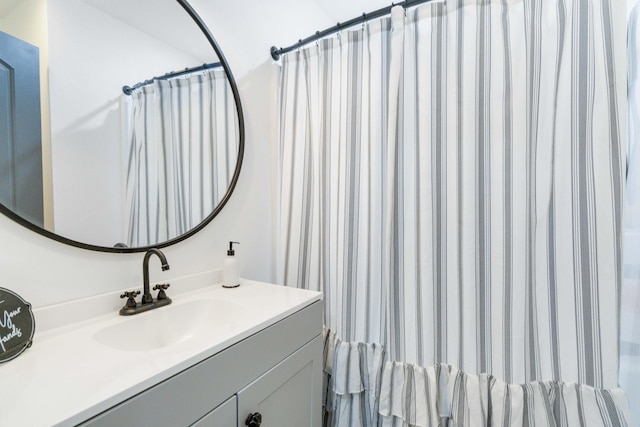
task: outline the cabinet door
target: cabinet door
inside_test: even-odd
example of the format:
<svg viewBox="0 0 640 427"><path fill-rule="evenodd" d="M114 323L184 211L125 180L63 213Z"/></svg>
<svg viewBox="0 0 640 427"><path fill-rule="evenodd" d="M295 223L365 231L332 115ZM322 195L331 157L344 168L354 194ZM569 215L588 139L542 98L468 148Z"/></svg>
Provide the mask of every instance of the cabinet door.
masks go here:
<svg viewBox="0 0 640 427"><path fill-rule="evenodd" d="M236 425L237 421L237 411L236 403L237 401L236 396L233 396L201 419L192 425L192 427L228 427Z"/></svg>
<svg viewBox="0 0 640 427"><path fill-rule="evenodd" d="M238 427L245 427L247 418L250 414L260 413L262 420L261 427L319 427L321 423L321 381L322 337L318 336L279 364L274 367L238 393Z"/></svg>

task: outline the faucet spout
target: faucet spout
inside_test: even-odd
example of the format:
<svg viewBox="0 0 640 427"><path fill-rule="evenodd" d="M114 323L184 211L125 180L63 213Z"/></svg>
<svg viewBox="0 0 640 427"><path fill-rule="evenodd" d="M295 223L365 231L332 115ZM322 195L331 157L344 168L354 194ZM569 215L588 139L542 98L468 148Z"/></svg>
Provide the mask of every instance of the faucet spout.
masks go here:
<svg viewBox="0 0 640 427"><path fill-rule="evenodd" d="M147 304L153 302L153 298L150 291L149 280L149 261L151 256L155 254L160 260L162 264L162 271L169 270L170 267L164 254L158 249L152 248L147 251L144 257L143 262L143 287L144 285L142 300L142 304Z"/></svg>

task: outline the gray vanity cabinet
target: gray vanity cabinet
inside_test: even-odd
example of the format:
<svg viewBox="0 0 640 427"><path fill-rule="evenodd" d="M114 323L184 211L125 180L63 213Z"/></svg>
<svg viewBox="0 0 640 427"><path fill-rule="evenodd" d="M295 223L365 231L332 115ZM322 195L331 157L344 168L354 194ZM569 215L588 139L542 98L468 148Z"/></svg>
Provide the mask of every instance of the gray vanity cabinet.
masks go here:
<svg viewBox="0 0 640 427"><path fill-rule="evenodd" d="M195 423L192 427L212 427L235 426L237 422L237 397L234 395L225 402L212 411L200 420Z"/></svg>
<svg viewBox="0 0 640 427"><path fill-rule="evenodd" d="M320 370L318 368L321 359L316 356L322 352L322 337L318 337L263 375L237 394L238 402L238 427L245 427L247 418L252 414L260 413L262 421L261 427L286 427L321 426L321 414L316 405L316 401L319 397L320 389L312 386L321 384Z"/></svg>
<svg viewBox="0 0 640 427"><path fill-rule="evenodd" d="M262 420L261 427L315 427L321 425L322 349L321 302L316 302L200 362L85 422L81 426L101 427L114 426L148 426L245 427L245 421L250 414L260 413Z"/></svg>

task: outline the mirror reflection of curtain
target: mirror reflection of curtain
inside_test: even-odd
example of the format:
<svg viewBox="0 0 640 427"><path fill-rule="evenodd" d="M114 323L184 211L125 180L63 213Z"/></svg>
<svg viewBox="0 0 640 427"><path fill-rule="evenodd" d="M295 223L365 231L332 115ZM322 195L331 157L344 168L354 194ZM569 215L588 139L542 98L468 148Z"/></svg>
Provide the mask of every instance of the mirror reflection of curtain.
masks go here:
<svg viewBox="0 0 640 427"><path fill-rule="evenodd" d="M280 75L280 240L282 260L278 272L281 283L324 292L325 307L325 426L617 426L630 425L624 391L617 387L617 324L622 229L623 139L619 114L624 111L621 46L624 28L616 2L450 0L445 3L430 3L405 12L398 6L389 17L284 55Z"/></svg>
<svg viewBox="0 0 640 427"><path fill-rule="evenodd" d="M125 242L131 247L153 245L179 236L196 226L212 212L227 190L235 169L238 149L237 121L233 96L223 69L214 69L170 80L155 80L153 84L141 87L125 98L125 145L126 197Z"/></svg>

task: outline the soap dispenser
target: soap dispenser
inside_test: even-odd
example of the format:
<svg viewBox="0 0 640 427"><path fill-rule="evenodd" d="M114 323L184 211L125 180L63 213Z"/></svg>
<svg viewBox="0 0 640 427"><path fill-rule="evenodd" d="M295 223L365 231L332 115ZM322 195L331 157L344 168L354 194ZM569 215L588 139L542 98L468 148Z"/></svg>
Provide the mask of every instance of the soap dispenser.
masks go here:
<svg viewBox="0 0 640 427"><path fill-rule="evenodd" d="M240 286L237 264L237 260L235 256L235 252L233 249L233 244L240 244L238 242L229 241L229 249L227 252L227 256L223 263L223 281L222 286L226 288L234 288Z"/></svg>

